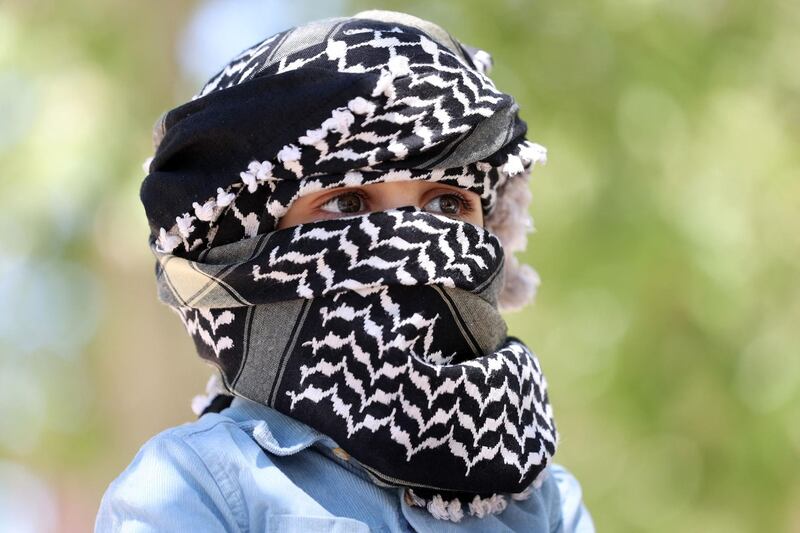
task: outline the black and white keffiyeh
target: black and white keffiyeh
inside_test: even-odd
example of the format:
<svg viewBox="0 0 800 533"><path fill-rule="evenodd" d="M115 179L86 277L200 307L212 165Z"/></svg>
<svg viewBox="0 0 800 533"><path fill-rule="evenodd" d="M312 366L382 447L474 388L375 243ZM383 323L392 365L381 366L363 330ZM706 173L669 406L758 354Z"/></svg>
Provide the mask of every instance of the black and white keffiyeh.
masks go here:
<svg viewBox="0 0 800 533"><path fill-rule="evenodd" d="M476 516L503 511L505 494L521 498L541 477L556 450L557 436L544 377L535 356L520 340L509 336L496 301L503 282L504 251L497 237L482 227L410 206L275 229L295 199L323 189L399 180L432 180L477 192L485 215L491 213L504 184L544 159L544 148L525 139L526 127L512 97L497 90L485 73L489 54L462 45L439 27L408 15L371 11L352 17L317 21L272 36L237 55L187 103L165 113L156 127L158 146L140 193L150 224L160 299L178 312L201 357L217 366L227 391L266 404L330 436L382 484L406 487L409 502L427 507L438 518L457 521L467 512Z"/></svg>

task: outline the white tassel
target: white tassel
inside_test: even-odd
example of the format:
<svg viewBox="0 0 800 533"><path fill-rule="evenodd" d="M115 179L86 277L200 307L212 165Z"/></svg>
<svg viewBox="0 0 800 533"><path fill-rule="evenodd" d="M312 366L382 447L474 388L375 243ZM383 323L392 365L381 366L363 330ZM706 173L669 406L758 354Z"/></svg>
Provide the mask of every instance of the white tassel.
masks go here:
<svg viewBox="0 0 800 533"><path fill-rule="evenodd" d="M205 389L205 394L196 395L192 400L191 405L192 410L198 417L210 405L216 396L226 393L225 389L218 375L216 374L212 374L207 382Z"/></svg>
<svg viewBox="0 0 800 533"><path fill-rule="evenodd" d="M277 157L278 161L283 163L287 163L299 160L301 156L301 151L299 147L293 144L290 144L285 146L278 152Z"/></svg>
<svg viewBox="0 0 800 533"><path fill-rule="evenodd" d="M479 518L483 518L491 514L501 514L507 507L507 501L503 495L495 494L488 498L480 498L477 494L469 505L469 510L470 514Z"/></svg>
<svg viewBox="0 0 800 533"><path fill-rule="evenodd" d="M232 203L236 196L236 194L227 192L221 187L217 189L217 205L221 207L226 207Z"/></svg>
<svg viewBox="0 0 800 533"><path fill-rule="evenodd" d="M470 515L475 516L478 518L483 518L489 514L488 500L482 499L477 494L469 504L468 507Z"/></svg>
<svg viewBox="0 0 800 533"><path fill-rule="evenodd" d="M301 154L301 148L293 144L285 145L278 153L277 156L278 161L282 163L286 169L292 172L299 177L302 177L303 168L299 161Z"/></svg>
<svg viewBox="0 0 800 533"><path fill-rule="evenodd" d="M406 489L405 500L408 505L426 508L435 519L459 522L464 518L464 512L460 499L456 498L449 501L444 500L440 494L436 494L428 501L420 497L411 489ZM496 493L486 499L476 495L468 505L469 514L480 519L490 515L496 515L501 513L508 507L508 501L504 495ZM510 496L515 500L521 500L529 498L532 490L530 486L523 491Z"/></svg>
<svg viewBox="0 0 800 533"><path fill-rule="evenodd" d="M493 63L491 55L487 52L483 50L478 50L472 57L472 58L480 72L485 75L488 75L492 69Z"/></svg>
<svg viewBox="0 0 800 533"><path fill-rule="evenodd" d="M489 500L489 509L492 514L500 514L506 509L508 504L505 496L498 494L493 494Z"/></svg>
<svg viewBox="0 0 800 533"><path fill-rule="evenodd" d="M513 154L509 154L507 163L502 167L503 172L510 176L512 176L524 172L525 169L521 158Z"/></svg>
<svg viewBox="0 0 800 533"><path fill-rule="evenodd" d="M455 522L460 522L464 515L461 504L460 499L454 498L447 506L450 521Z"/></svg>
<svg viewBox="0 0 800 533"><path fill-rule="evenodd" d="M188 238L191 232L196 228L191 224L196 218L192 216L188 213L185 213L181 216L176 217L176 221L178 230L182 237L189 239Z"/></svg>
<svg viewBox="0 0 800 533"><path fill-rule="evenodd" d="M168 234L164 227L160 228L159 236L157 240L157 248L159 252L164 253L170 253L182 242L180 237L169 233Z"/></svg>
<svg viewBox="0 0 800 533"><path fill-rule="evenodd" d="M216 204L216 200L212 198L201 205L197 202L193 202L192 205L195 211L195 214L199 220L204 221L212 221L214 218Z"/></svg>
<svg viewBox="0 0 800 533"><path fill-rule="evenodd" d="M362 97L358 97L354 98L348 102L348 108L354 113L360 115L369 114L373 113L376 108L376 105Z"/></svg>
<svg viewBox="0 0 800 533"><path fill-rule="evenodd" d="M274 179L272 172L275 166L269 161L260 162L255 160L248 163L248 170L240 173L240 177L250 193L254 193L257 189L259 183Z"/></svg>
<svg viewBox="0 0 800 533"><path fill-rule="evenodd" d="M151 156L147 158L146 158L142 164L142 169L143 169L145 173L150 173L150 166L154 158L155 157Z"/></svg>
<svg viewBox="0 0 800 533"><path fill-rule="evenodd" d="M537 163L546 164L547 160L547 149L542 145L528 141L527 141L520 150L519 155L526 164L530 165L534 165Z"/></svg>
<svg viewBox="0 0 800 533"><path fill-rule="evenodd" d="M257 180L262 182L273 178L272 172L275 166L269 161L264 161L259 164L256 160L255 162L253 162L257 164L256 176Z"/></svg>
<svg viewBox="0 0 800 533"><path fill-rule="evenodd" d="M342 135L349 135L349 128L354 122L355 118L349 110L345 109L334 109L330 118L327 119L323 122L322 127L330 131L338 132Z"/></svg>
<svg viewBox="0 0 800 533"><path fill-rule="evenodd" d="M437 493L427 504L427 509L431 515L440 520L446 520L454 522L460 522L464 515L463 511L461 507L461 502L456 498L448 502L447 502Z"/></svg>
<svg viewBox="0 0 800 533"><path fill-rule="evenodd" d="M427 509L431 515L438 519L443 520L447 520L449 515L447 509L447 507L442 497L437 494L427 503Z"/></svg>
<svg viewBox="0 0 800 533"><path fill-rule="evenodd" d="M307 130L306 135L299 137L298 141L302 144L307 145L313 146L319 143L325 139L327 135L327 130L324 128L317 128L319 129Z"/></svg>
<svg viewBox="0 0 800 533"><path fill-rule="evenodd" d="M240 176L243 183L247 186L247 190L251 193L254 193L257 189L258 185L257 183L256 176L248 172L240 172Z"/></svg>

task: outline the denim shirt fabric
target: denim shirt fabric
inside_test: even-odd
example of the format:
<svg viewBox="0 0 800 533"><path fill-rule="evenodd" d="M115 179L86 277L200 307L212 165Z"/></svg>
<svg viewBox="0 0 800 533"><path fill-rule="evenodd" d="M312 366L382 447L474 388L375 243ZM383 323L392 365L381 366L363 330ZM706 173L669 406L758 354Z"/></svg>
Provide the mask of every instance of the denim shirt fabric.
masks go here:
<svg viewBox="0 0 800 533"><path fill-rule="evenodd" d="M582 502L581 488L576 479L560 465L552 465L542 485L523 501L508 500L508 507L500 514L479 518L466 514L458 524L435 519L426 509L407 505L401 488L382 486L329 438L306 425L271 408L237 397L230 407L219 413L206 414L196 421L172 428L153 437L143 446L127 469L109 486L101 502L95 526L95 533L193 532L217 531L236 532L365 532L412 531L458 532L517 531L540 532L594 532L594 525Z"/></svg>

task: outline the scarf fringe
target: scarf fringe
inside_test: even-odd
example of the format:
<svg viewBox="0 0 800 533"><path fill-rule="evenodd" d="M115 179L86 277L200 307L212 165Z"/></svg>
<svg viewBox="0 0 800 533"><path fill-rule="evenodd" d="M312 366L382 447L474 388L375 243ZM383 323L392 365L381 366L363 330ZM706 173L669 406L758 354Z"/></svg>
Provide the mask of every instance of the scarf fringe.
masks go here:
<svg viewBox="0 0 800 533"><path fill-rule="evenodd" d="M202 394L194 396L191 402L191 406L192 410L196 416L200 416L218 395L223 394L228 394L218 373L213 373L210 377L206 385L205 390L206 394Z"/></svg>
<svg viewBox="0 0 800 533"><path fill-rule="evenodd" d="M508 506L508 497L515 501L521 501L529 499L534 489L540 488L549 471L545 468L536 478L533 483L520 492L506 495L495 493L488 497L474 496L467 506L467 513L480 519L492 515L497 515L503 512ZM446 500L439 494L435 494L431 499L427 500L415 493L413 489L405 489L406 501L409 505L424 508L436 519L459 523L465 515L461 499L457 498Z"/></svg>

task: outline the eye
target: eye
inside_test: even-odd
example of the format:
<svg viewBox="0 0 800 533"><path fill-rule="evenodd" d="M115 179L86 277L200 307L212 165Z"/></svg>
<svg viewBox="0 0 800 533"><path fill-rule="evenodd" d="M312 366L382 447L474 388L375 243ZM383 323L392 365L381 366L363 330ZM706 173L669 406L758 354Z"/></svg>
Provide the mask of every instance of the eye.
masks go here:
<svg viewBox="0 0 800 533"><path fill-rule="evenodd" d="M465 197L458 193L446 193L435 197L425 205L423 209L430 211L447 215L464 215L468 213L473 209L470 203Z"/></svg>
<svg viewBox="0 0 800 533"><path fill-rule="evenodd" d="M363 194L356 191L347 191L331 198L319 207L321 210L334 213L341 213L343 214L360 212L364 207L364 203L365 203Z"/></svg>

